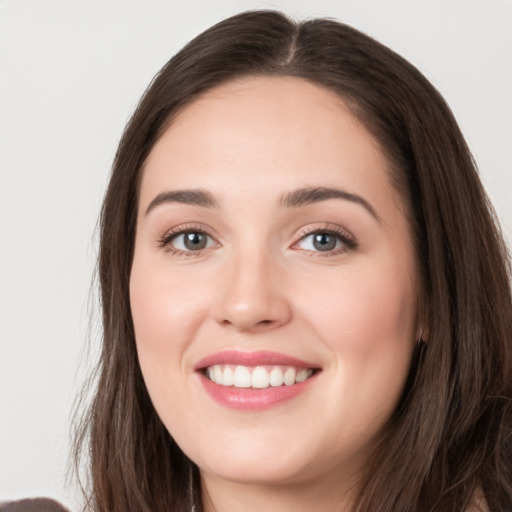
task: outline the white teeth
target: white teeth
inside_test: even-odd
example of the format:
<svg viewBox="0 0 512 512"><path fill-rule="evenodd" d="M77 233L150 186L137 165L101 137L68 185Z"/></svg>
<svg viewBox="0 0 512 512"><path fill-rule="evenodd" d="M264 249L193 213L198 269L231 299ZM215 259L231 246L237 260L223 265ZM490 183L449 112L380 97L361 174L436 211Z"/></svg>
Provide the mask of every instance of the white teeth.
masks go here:
<svg viewBox="0 0 512 512"><path fill-rule="evenodd" d="M296 376L296 382L299 383L305 381L311 374L309 369L302 368L298 370Z"/></svg>
<svg viewBox="0 0 512 512"><path fill-rule="evenodd" d="M280 367L274 366L270 373L269 380L270 385L274 387L282 386L284 382L283 372L282 371Z"/></svg>
<svg viewBox="0 0 512 512"><path fill-rule="evenodd" d="M222 383L223 381L223 373L221 368L219 365L215 365L213 368L214 372L214 381L217 382Z"/></svg>
<svg viewBox="0 0 512 512"><path fill-rule="evenodd" d="M207 368L206 375L211 381L217 384L225 386L233 386L239 388L247 388L264 389L270 387L278 387L284 385L289 386L303 382L313 375L313 370L310 368L301 368L297 369L293 367L279 365L250 367L239 365L214 365Z"/></svg>
<svg viewBox="0 0 512 512"><path fill-rule="evenodd" d="M284 384L288 386L292 385L295 383L296 373L296 369L292 367L288 367L284 374Z"/></svg>
<svg viewBox="0 0 512 512"><path fill-rule="evenodd" d="M228 366L226 366L223 373L223 380L222 384L225 386L232 386L234 383L234 373L232 368Z"/></svg>
<svg viewBox="0 0 512 512"><path fill-rule="evenodd" d="M256 367L252 373L252 388L267 388L269 385L269 374L264 367Z"/></svg>
<svg viewBox="0 0 512 512"><path fill-rule="evenodd" d="M247 388L251 387L251 374L248 368L244 366L236 366L234 374L234 381L233 383L235 387L242 388ZM218 382L219 384L223 384L222 382Z"/></svg>

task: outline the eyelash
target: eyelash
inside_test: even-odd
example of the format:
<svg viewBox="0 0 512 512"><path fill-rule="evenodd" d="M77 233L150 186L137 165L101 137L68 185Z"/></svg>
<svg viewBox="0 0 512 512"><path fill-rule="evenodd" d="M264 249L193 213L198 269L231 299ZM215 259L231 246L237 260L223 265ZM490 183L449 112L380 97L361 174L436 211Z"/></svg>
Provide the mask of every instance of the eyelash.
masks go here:
<svg viewBox="0 0 512 512"><path fill-rule="evenodd" d="M355 249L359 246L352 234L338 226L329 224L323 226L307 229L305 229L299 234L298 239L291 247L292 249L312 235L327 235L336 237L338 241L342 242L342 247L334 250L329 250L324 252L317 250L303 250L317 257L326 257L338 255ZM199 234L204 235L210 239L215 240L202 226L194 225L186 225L175 228L168 232L158 240L158 248L164 248L172 255L183 257L197 257L202 255L204 251L212 247L196 250L184 250L175 248L171 245L172 241L182 235L191 234Z"/></svg>
<svg viewBox="0 0 512 512"><path fill-rule="evenodd" d="M324 257L335 256L357 249L358 245L353 235L339 226L330 224L326 224L321 227L307 228L300 233L298 241L293 244L292 248L296 247L297 245L313 235L327 235L336 237L342 244L340 248L323 252L318 250L304 250L316 257Z"/></svg>
<svg viewBox="0 0 512 512"><path fill-rule="evenodd" d="M196 257L201 255L205 249L193 251L186 251L176 248L171 245L171 242L181 235L185 235L189 233L194 234L201 234L206 236L210 239L215 240L202 226L194 225L185 225L174 228L163 236L158 241L158 247L163 248L172 255L183 257Z"/></svg>

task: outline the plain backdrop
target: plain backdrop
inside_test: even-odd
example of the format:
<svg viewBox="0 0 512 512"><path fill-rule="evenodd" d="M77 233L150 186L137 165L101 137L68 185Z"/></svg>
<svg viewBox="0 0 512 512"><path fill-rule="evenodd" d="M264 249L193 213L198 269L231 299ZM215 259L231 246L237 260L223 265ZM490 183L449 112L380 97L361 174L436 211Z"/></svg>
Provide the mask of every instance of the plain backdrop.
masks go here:
<svg viewBox="0 0 512 512"><path fill-rule="evenodd" d="M512 239L512 29L512 2L508 0L323 0L282 1L220 0L207 1L101 0L0 0L0 500L48 494L77 509L77 486L73 483L66 486L71 406L91 362L81 355L88 336L89 319L96 309L87 306L96 253L95 224L115 148L123 128L144 89L161 66L192 37L215 22L237 12L257 8L279 8L294 17L328 16L349 23L377 38L414 63L445 96L465 134L508 239ZM98 343L97 324L91 331L92 356Z"/></svg>

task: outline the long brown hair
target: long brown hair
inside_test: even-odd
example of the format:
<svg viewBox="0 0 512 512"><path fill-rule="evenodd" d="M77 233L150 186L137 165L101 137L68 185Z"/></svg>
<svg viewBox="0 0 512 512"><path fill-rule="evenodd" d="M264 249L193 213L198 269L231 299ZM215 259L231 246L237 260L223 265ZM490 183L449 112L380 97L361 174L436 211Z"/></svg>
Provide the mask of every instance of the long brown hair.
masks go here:
<svg viewBox="0 0 512 512"><path fill-rule="evenodd" d="M295 23L276 11L256 11L236 15L205 31L174 56L154 78L127 126L119 146L102 209L99 272L103 318L103 344L94 399L76 434L75 456L89 455L91 483L89 504L96 511L190 512L191 499L198 501L196 511L201 511L198 470L173 441L158 417L148 395L137 359L128 290L134 243L139 184L142 166L156 141L179 110L210 88L236 78L256 75L300 77L337 93L377 139L390 161L390 179L400 193L413 229L423 282L422 312L427 342L419 344L402 397L367 468L355 510L368 512L465 511L477 487L483 490L491 511L503 511L512 508L512 309L507 252L466 143L445 101L417 69L386 47L354 29L331 20L319 19Z"/></svg>

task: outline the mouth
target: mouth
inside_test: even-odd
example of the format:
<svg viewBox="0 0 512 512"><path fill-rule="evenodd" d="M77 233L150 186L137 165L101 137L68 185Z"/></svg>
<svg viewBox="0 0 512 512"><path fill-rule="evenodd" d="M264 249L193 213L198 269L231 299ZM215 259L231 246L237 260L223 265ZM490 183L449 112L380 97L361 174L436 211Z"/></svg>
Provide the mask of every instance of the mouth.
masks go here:
<svg viewBox="0 0 512 512"><path fill-rule="evenodd" d="M223 364L215 364L204 369L202 374L212 382L221 386L239 388L266 389L271 387L290 386L304 382L315 374L319 369L279 365L252 366Z"/></svg>
<svg viewBox="0 0 512 512"><path fill-rule="evenodd" d="M236 350L219 352L202 360L194 368L201 378L205 390L214 400L224 406L237 409L258 410L268 408L292 399L300 394L310 386L322 369L307 362L288 356L271 352L245 352Z"/></svg>

